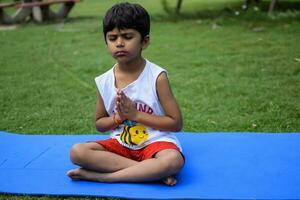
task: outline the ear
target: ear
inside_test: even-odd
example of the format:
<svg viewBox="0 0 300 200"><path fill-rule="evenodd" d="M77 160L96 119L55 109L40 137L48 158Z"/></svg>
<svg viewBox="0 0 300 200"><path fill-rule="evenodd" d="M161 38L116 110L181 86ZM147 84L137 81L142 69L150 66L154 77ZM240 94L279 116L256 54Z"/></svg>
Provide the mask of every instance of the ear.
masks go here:
<svg viewBox="0 0 300 200"><path fill-rule="evenodd" d="M143 50L147 48L150 43L150 36L148 35L146 35L142 41L142 48Z"/></svg>

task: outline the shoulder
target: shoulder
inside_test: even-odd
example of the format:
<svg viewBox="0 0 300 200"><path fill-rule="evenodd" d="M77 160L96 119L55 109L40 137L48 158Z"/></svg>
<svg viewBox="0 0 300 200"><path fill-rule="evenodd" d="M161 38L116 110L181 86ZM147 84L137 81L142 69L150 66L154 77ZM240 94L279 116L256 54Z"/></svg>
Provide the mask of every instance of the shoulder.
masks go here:
<svg viewBox="0 0 300 200"><path fill-rule="evenodd" d="M164 71L160 73L157 78L157 83L163 83L168 82L168 77L166 72Z"/></svg>
<svg viewBox="0 0 300 200"><path fill-rule="evenodd" d="M112 78L113 74L113 67L104 73L96 77L95 76L95 81L96 83L100 83L107 80L108 79Z"/></svg>
<svg viewBox="0 0 300 200"><path fill-rule="evenodd" d="M166 78L168 73L167 70L162 67L147 60L147 67L148 69L151 73L154 79L158 79L161 76L166 76Z"/></svg>
<svg viewBox="0 0 300 200"><path fill-rule="evenodd" d="M167 72L167 70L160 66L147 60L146 61L148 66L149 64L149 69L151 69L151 71L156 72L160 72L164 71Z"/></svg>

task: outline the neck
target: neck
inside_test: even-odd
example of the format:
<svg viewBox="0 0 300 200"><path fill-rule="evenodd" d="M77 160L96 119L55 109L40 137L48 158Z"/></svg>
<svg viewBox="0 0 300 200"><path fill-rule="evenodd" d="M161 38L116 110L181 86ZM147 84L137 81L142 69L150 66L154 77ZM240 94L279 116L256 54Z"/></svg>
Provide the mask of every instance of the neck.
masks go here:
<svg viewBox="0 0 300 200"><path fill-rule="evenodd" d="M120 71L127 72L133 72L138 71L142 68L144 67L146 61L141 56L140 58L133 60L132 60L128 62L123 62L125 63L118 62L117 66Z"/></svg>

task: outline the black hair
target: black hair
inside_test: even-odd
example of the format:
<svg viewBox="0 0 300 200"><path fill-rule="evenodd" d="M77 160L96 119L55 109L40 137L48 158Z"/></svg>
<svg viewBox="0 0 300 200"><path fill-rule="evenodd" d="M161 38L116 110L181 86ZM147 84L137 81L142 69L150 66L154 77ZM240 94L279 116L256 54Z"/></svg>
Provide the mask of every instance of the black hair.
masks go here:
<svg viewBox="0 0 300 200"><path fill-rule="evenodd" d="M122 29L130 28L128 29L134 29L140 33L141 35L142 41L145 37L145 36L149 35L150 29L150 17L148 13L141 5L137 4L133 4L126 2L127 3L122 3L116 4L108 10L103 20L103 32L105 40L106 42L106 36L107 32L111 31L115 28Z"/></svg>

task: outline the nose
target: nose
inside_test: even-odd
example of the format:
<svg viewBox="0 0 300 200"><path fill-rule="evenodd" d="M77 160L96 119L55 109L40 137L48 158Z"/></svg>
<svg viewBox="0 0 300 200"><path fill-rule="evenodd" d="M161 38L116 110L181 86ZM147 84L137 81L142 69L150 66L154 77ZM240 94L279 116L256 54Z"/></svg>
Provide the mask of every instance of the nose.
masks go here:
<svg viewBox="0 0 300 200"><path fill-rule="evenodd" d="M124 42L122 38L120 36L117 40L117 44L116 42L117 47L124 47Z"/></svg>

